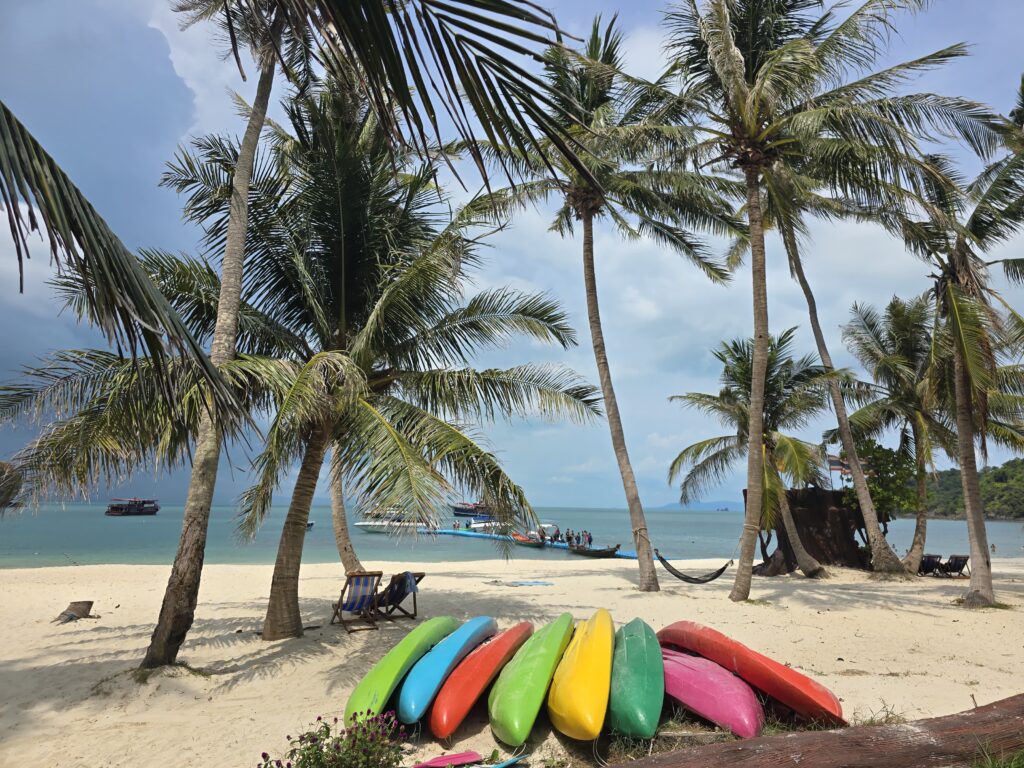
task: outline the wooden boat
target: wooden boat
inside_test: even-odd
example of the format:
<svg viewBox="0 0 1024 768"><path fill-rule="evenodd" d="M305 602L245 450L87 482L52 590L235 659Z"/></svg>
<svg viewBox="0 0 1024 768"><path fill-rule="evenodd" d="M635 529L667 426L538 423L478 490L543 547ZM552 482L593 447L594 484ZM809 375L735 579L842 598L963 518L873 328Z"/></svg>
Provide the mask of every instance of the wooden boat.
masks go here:
<svg viewBox="0 0 1024 768"><path fill-rule="evenodd" d="M451 617L436 617L426 621L411 631L366 674L350 695L345 709L345 724L350 725L354 718L360 721L378 714L382 711L401 680L417 661L435 645L458 628L459 622Z"/></svg>
<svg viewBox="0 0 1024 768"><path fill-rule="evenodd" d="M482 503L477 503L461 502L451 505L451 508L454 516L459 517L473 517L482 520L492 519L493 515L488 507Z"/></svg>
<svg viewBox="0 0 1024 768"><path fill-rule="evenodd" d="M687 709L742 738L752 738L759 735L764 722L764 711L752 688L741 679L717 664L704 658L664 648L662 652L664 664L664 680L665 692Z"/></svg>
<svg viewBox="0 0 1024 768"><path fill-rule="evenodd" d="M518 747L526 741L542 705L552 677L572 634L573 619L570 613L563 613L554 621L542 628L526 641L513 658L502 670L492 688L488 698L488 709L491 728L496 738L509 745Z"/></svg>
<svg viewBox="0 0 1024 768"><path fill-rule="evenodd" d="M579 625L555 672L548 697L548 711L551 722L560 732L574 739L590 742L598 737L603 726L609 699L615 629L610 613L604 609L598 609L591 618Z"/></svg>
<svg viewBox="0 0 1024 768"><path fill-rule="evenodd" d="M146 499L134 498L112 499L104 514L108 516L146 516L155 515L159 511L160 507L156 499Z"/></svg>
<svg viewBox="0 0 1024 768"><path fill-rule="evenodd" d="M718 664L737 675L754 688L775 699L803 718L829 725L845 725L840 704L836 696L825 687L799 672L759 653L711 628L690 621L680 621L663 628L657 634L661 646L674 647L697 654Z"/></svg>
<svg viewBox="0 0 1024 768"><path fill-rule="evenodd" d="M583 546L574 546L568 547L568 550L574 554L594 558L611 558L616 556L621 546L617 544L613 547L596 548L591 548Z"/></svg>
<svg viewBox="0 0 1024 768"><path fill-rule="evenodd" d="M658 727L664 699L665 675L661 649L654 630L638 617L616 631L612 667L608 719L610 728L613 732L630 738L647 739L653 738Z"/></svg>
<svg viewBox="0 0 1024 768"><path fill-rule="evenodd" d="M544 542L538 539L523 535L519 533L513 532L511 535L512 541L516 544L520 546L536 548L542 548L545 546Z"/></svg>
<svg viewBox="0 0 1024 768"><path fill-rule="evenodd" d="M447 677L472 650L497 632L497 623L492 617L481 616L470 620L439 642L436 646L417 661L404 680L399 691L397 713L399 721L405 724L414 724L422 718Z"/></svg>
<svg viewBox="0 0 1024 768"><path fill-rule="evenodd" d="M522 622L488 640L476 648L451 673L436 696L430 713L430 729L436 738L443 739L450 737L464 720L470 710L490 684L532 634L533 626L531 622Z"/></svg>

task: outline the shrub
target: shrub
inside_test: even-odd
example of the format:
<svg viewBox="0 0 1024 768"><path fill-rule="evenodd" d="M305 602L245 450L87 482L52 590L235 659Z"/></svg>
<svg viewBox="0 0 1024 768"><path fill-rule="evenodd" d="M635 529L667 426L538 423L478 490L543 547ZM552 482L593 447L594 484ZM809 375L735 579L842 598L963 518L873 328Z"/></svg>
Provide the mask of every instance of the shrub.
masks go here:
<svg viewBox="0 0 1024 768"><path fill-rule="evenodd" d="M348 728L339 724L337 717L331 722L320 716L309 730L294 738L287 736L290 746L284 758L273 758L266 752L262 753L258 768L398 768L402 752L400 741L404 736L404 727L399 727L393 712L386 712L360 721L357 712Z"/></svg>

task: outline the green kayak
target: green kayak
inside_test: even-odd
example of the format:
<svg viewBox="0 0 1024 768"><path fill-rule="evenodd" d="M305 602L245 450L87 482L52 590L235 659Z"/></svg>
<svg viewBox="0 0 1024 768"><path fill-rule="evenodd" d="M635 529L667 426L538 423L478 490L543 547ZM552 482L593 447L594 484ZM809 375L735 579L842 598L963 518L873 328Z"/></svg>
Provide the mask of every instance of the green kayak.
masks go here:
<svg viewBox="0 0 1024 768"><path fill-rule="evenodd" d="M566 612L531 636L501 672L490 693L488 703L491 728L498 739L508 745L519 746L526 741L544 700L554 672L572 636L573 620L571 614Z"/></svg>
<svg viewBox="0 0 1024 768"><path fill-rule="evenodd" d="M660 645L653 629L640 619L635 619L616 631L612 666L608 722L612 731L626 737L653 739L658 726L663 705L664 691L664 668Z"/></svg>
<svg viewBox="0 0 1024 768"><path fill-rule="evenodd" d="M451 617L436 617L426 621L411 631L369 671L352 692L348 700L345 712L345 723L350 723L354 717L359 720L378 714L386 704L399 683L412 666L436 644L458 628L459 622Z"/></svg>

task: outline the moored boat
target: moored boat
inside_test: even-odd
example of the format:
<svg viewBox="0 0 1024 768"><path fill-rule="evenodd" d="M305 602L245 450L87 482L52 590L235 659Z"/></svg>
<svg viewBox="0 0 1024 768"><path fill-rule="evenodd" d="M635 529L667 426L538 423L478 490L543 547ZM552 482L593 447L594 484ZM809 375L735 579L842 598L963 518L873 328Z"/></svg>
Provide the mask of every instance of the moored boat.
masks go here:
<svg viewBox="0 0 1024 768"><path fill-rule="evenodd" d="M594 558L611 558L616 556L621 546L617 544L613 547L592 548L581 546L572 546L567 549L574 554Z"/></svg>
<svg viewBox="0 0 1024 768"><path fill-rule="evenodd" d="M546 545L539 538L535 538L515 532L511 534L512 541L519 546L535 548L542 548Z"/></svg>
<svg viewBox="0 0 1024 768"><path fill-rule="evenodd" d="M159 511L160 507L156 499L146 499L134 498L112 499L104 514L108 516L144 516L155 515Z"/></svg>
<svg viewBox="0 0 1024 768"><path fill-rule="evenodd" d="M481 520L488 520L494 517L490 509L482 502L475 503L465 502L459 502L450 506L455 517L472 517Z"/></svg>

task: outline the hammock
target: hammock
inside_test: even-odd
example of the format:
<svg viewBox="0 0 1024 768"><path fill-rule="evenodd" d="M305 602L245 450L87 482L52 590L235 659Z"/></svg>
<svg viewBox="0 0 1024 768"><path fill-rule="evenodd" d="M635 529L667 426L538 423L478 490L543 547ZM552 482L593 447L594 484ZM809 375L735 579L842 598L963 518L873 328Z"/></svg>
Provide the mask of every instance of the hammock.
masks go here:
<svg viewBox="0 0 1024 768"><path fill-rule="evenodd" d="M688 575L673 567L655 548L654 552L661 564L668 572L677 578L687 583L694 584L706 584L718 578L726 571L729 566L733 564L733 560L729 561L720 568L716 570L697 577Z"/></svg>

